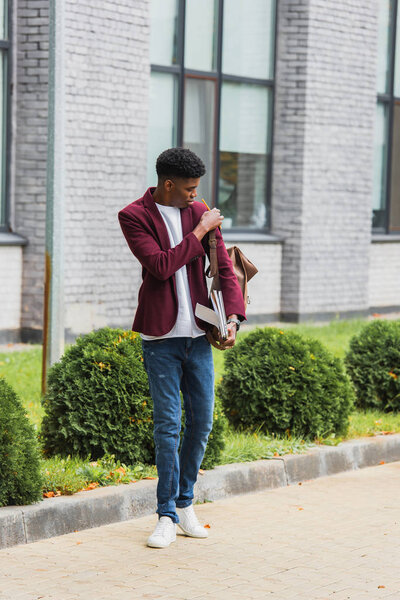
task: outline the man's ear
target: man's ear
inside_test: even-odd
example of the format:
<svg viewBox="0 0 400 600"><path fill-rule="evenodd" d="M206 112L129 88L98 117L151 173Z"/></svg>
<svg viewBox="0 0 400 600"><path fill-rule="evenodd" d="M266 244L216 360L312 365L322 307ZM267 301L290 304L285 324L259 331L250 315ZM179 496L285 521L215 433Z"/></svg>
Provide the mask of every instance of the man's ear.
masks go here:
<svg viewBox="0 0 400 600"><path fill-rule="evenodd" d="M173 189L174 185L173 181L169 179L166 179L164 182L164 189L168 192L169 192Z"/></svg>

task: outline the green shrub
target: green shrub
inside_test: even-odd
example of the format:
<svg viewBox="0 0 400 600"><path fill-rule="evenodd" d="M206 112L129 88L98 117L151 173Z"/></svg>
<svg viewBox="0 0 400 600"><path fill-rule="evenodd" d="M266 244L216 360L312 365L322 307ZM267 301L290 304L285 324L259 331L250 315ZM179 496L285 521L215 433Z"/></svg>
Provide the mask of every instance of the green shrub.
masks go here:
<svg viewBox="0 0 400 600"><path fill-rule="evenodd" d="M42 498L42 487L43 479L41 473L39 448L36 433L33 426L29 421L22 405L16 394L3 378L0 378L0 506L29 504L38 501Z"/></svg>
<svg viewBox="0 0 400 600"><path fill-rule="evenodd" d="M60 361L51 367L48 377L48 390L43 402L45 413L41 430L41 439L47 455L75 455L85 458L89 455L95 460L106 454L113 454L121 461L127 464L133 464L137 462L149 463L153 461L153 439L152 404L142 357L140 336L135 332L104 328L77 339L76 343L68 348Z"/></svg>
<svg viewBox="0 0 400 600"><path fill-rule="evenodd" d="M46 456L62 456L75 455L85 459L89 455L95 460L106 454L113 454L117 459L126 464L144 463L154 465L155 457L153 434L152 404L147 377L143 364L140 336L135 332L104 328L77 339L76 343L68 348L61 360L50 368L48 379L48 390L43 402L45 412L40 435ZM214 414L215 420L202 466L209 469L217 462L223 446L224 419L217 402Z"/></svg>
<svg viewBox="0 0 400 600"><path fill-rule="evenodd" d="M360 333L353 336L350 341L350 346L345 358L345 364L354 386L356 394L356 405L361 408L371 408L386 411L400 411L400 321L375 320L364 326Z"/></svg>
<svg viewBox="0 0 400 600"><path fill-rule="evenodd" d="M327 351L318 340L304 338L292 331L284 331L270 327L263 329L256 329L238 343L226 354L224 375L216 393L220 396L227 417L234 427L242 429L259 429L265 433L288 434L306 438L323 437L333 434L343 435L348 427L348 417L353 405L353 391L340 360Z"/></svg>

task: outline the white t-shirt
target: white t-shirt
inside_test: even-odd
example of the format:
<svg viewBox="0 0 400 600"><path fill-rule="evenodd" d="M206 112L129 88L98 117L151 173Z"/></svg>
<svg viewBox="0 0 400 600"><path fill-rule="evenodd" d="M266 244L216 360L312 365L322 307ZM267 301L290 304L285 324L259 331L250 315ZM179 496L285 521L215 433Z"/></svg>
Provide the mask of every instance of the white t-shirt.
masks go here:
<svg viewBox="0 0 400 600"><path fill-rule="evenodd" d="M141 334L142 339L149 340L171 337L190 337L194 338L206 334L196 324L193 312L187 273L185 265L175 272L176 286L178 301L178 311L176 323L172 329L167 333L161 336L150 336ZM181 216L181 210L176 207L160 205L161 204L155 203L165 223L169 237L171 248L179 244L183 239Z"/></svg>

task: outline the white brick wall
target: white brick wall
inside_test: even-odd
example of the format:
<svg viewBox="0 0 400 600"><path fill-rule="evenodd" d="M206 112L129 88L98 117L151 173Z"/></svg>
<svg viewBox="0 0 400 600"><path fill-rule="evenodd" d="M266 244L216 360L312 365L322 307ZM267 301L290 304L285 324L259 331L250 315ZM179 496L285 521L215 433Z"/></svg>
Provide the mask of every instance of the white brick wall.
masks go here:
<svg viewBox="0 0 400 600"><path fill-rule="evenodd" d="M247 258L254 263L258 270L258 272L248 284L248 293L250 297L250 304L248 304L246 313L248 317L253 317L259 315L277 316L280 312L281 276L281 269L282 247L281 243L264 243L236 242L226 241L226 247L238 245Z"/></svg>
<svg viewBox="0 0 400 600"><path fill-rule="evenodd" d="M365 310L368 306L368 286L373 160L373 139L376 97L377 0L282 0L280 4L278 40L274 162L274 187L272 203L273 231L285 236L282 281L282 311L296 316L316 313Z"/></svg>
<svg viewBox="0 0 400 600"><path fill-rule="evenodd" d="M43 312L45 217L46 185L47 121L48 89L48 0L23 0L12 4L17 13L15 38L16 50L16 80L12 97L15 104L15 127L13 133L13 142L15 146L14 193L14 230L28 239L30 243L24 248L23 259L22 292L22 307L21 324L23 328L40 330L42 326Z"/></svg>
<svg viewBox="0 0 400 600"><path fill-rule="evenodd" d="M369 305L376 308L383 307L400 307L400 240L396 242L381 243L375 242L371 244L369 275Z"/></svg>
<svg viewBox="0 0 400 600"><path fill-rule="evenodd" d="M4 283L0 287L0 330L19 330L21 317L21 294L22 272L22 248L19 246L0 246L0 281Z"/></svg>
<svg viewBox="0 0 400 600"><path fill-rule="evenodd" d="M131 328L140 278L140 269L125 242L117 218L117 211L144 194L147 144L147 125L149 68L149 25L148 0L138 0L133 3L129 0L67 0L65 5L66 19L66 208L66 287L67 327L71 334L81 333L106 324Z"/></svg>

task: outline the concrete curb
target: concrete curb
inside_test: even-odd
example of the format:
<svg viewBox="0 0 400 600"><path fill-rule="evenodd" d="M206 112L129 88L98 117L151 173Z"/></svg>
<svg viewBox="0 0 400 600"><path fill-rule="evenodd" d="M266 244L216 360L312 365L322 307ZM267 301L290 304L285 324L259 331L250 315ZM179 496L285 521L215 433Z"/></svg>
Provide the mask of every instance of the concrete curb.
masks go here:
<svg viewBox="0 0 400 600"><path fill-rule="evenodd" d="M321 446L301 455L290 455L247 463L241 463L219 466L199 476L195 489L195 501L212 501L231 496L267 489L271 489L341 472L400 460L400 433L388 436L379 436L372 438L362 438L344 442L335 447ZM145 516L154 513L156 509L156 481L143 480L133 484L98 488L89 492L80 492L72 496L63 496L47 499L29 506L13 506L0 508L0 549L9 547L19 544L28 543L76 531Z"/></svg>

